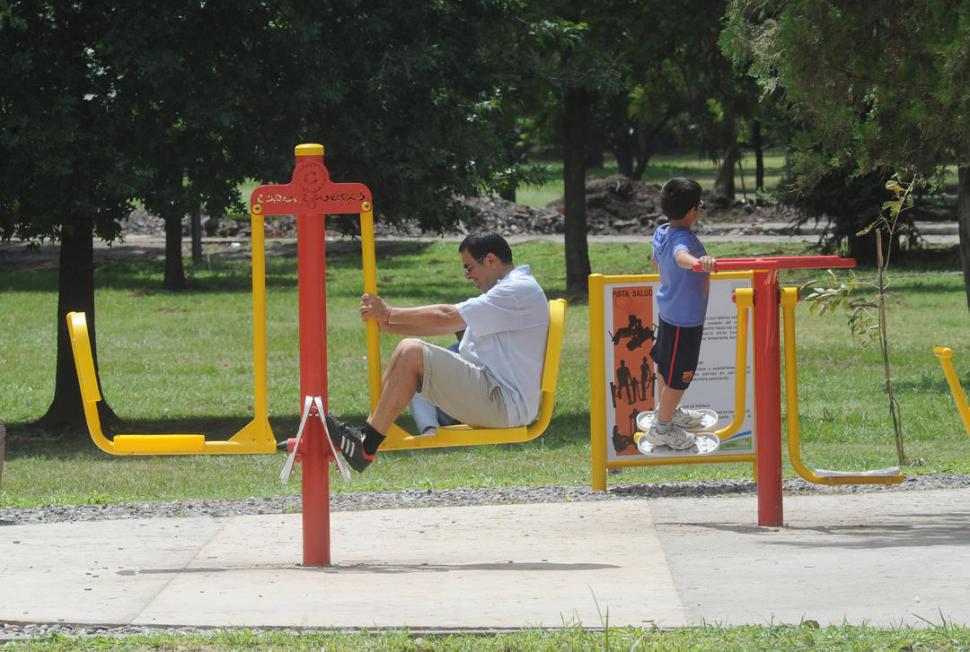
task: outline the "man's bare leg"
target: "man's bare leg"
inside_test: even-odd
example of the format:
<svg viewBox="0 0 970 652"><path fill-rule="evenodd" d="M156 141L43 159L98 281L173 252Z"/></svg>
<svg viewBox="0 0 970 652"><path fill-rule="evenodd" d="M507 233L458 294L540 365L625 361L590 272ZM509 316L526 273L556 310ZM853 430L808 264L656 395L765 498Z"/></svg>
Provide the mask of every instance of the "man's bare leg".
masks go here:
<svg viewBox="0 0 970 652"><path fill-rule="evenodd" d="M420 340L408 338L399 342L392 355L382 379L382 393L374 412L367 421L378 432L386 434L395 420L408 404L420 385L424 370L424 343Z"/></svg>

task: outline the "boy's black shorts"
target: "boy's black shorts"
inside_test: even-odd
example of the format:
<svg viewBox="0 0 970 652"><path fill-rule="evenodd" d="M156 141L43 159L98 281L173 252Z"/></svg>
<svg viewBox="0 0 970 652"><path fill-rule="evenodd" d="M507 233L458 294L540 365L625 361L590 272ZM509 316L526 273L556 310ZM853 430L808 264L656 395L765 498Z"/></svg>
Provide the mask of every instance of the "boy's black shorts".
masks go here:
<svg viewBox="0 0 970 652"><path fill-rule="evenodd" d="M678 327L659 319L655 342L650 354L657 367L657 373L668 387L678 390L687 389L696 371L703 333L703 325L694 327Z"/></svg>

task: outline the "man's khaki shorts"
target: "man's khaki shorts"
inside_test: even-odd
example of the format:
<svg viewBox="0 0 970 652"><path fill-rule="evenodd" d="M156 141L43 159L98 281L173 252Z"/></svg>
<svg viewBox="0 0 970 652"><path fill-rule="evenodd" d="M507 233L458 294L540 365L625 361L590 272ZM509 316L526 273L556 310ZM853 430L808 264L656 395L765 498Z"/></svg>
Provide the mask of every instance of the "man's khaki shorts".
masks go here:
<svg viewBox="0 0 970 652"><path fill-rule="evenodd" d="M420 395L460 422L471 426L486 427L509 427L508 417L500 386L491 374L467 361L458 354L436 345L424 342L424 375Z"/></svg>

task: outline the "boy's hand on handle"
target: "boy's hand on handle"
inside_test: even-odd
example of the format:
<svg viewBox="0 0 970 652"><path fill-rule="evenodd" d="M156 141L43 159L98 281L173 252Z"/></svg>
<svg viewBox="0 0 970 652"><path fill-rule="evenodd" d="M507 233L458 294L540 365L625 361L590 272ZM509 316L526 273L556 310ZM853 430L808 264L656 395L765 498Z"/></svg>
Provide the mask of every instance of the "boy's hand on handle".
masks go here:
<svg viewBox="0 0 970 652"><path fill-rule="evenodd" d="M698 259L693 266L693 270L696 271L711 272L715 270L716 264L716 259L708 254Z"/></svg>
<svg viewBox="0 0 970 652"><path fill-rule="evenodd" d="M387 322L387 318L390 312L390 306L381 298L377 296L364 293L361 298L359 309L362 320L373 319L382 324Z"/></svg>

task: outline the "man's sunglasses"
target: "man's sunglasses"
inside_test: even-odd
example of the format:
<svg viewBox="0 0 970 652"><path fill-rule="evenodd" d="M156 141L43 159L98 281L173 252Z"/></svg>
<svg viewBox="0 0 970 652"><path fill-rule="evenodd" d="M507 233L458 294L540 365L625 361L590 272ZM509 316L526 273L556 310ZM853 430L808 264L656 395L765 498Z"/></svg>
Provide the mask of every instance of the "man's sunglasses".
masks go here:
<svg viewBox="0 0 970 652"><path fill-rule="evenodd" d="M474 264L463 264L462 267L465 273L468 274L474 268ZM482 264L485 257L483 256L482 258L478 258L474 259L476 264Z"/></svg>

